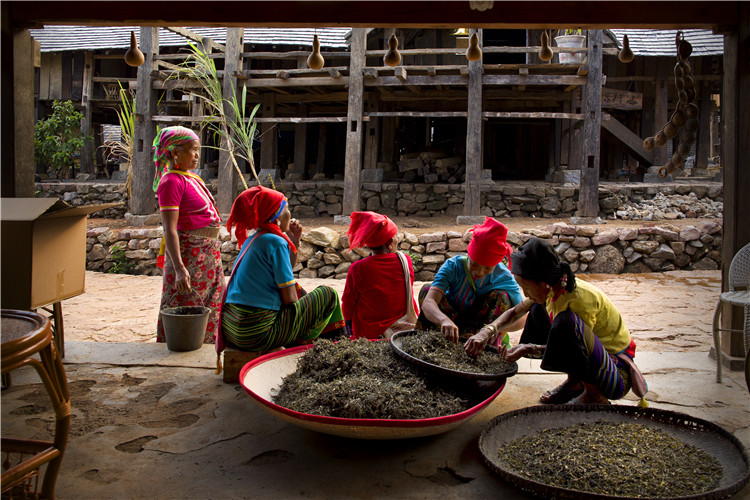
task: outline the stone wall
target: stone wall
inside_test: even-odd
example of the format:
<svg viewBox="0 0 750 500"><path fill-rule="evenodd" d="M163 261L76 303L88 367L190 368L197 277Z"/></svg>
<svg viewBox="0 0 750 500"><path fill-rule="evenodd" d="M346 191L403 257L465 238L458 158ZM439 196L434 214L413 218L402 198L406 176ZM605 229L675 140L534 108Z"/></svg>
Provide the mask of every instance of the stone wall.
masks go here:
<svg viewBox="0 0 750 500"><path fill-rule="evenodd" d="M599 189L600 216L607 219L658 220L696 217L703 218L721 217L723 206L723 188L721 183L668 183L654 184L602 182ZM482 181L481 215L500 217L575 217L578 200L578 187L574 185L518 181L502 182ZM463 216L464 185L383 182L362 184L362 210L376 211L389 216ZM276 187L287 195L294 216L301 218L342 215L343 181L323 181L279 182ZM35 184L39 196L57 196L74 205L124 201L123 206L96 213L92 217L123 217L128 208L128 197L123 183L85 182L43 182ZM209 184L215 195L218 184L214 181Z"/></svg>
<svg viewBox="0 0 750 500"><path fill-rule="evenodd" d="M563 223L550 224L546 229L527 229L519 233L509 232L508 241L515 248L533 236L545 239L551 243L563 260L569 262L574 271L580 273L638 273L677 270L708 270L720 268L722 222L702 221L693 226L686 226L681 229L667 223L647 223L637 228L610 228L606 226L576 226ZM117 263L113 255L116 247L124 251L124 258L134 264L133 274L160 275L162 271L155 266L162 234L162 228L113 230L103 227L89 229L87 233L87 270L108 271ZM344 279L350 264L369 254L365 249L348 250L347 236L329 228L321 227L304 232L299 248L295 276L302 278L329 278ZM413 258L416 280L430 281L445 260L456 255L465 255L472 233L440 232L417 235L407 232L398 233L399 247ZM238 253L236 239L222 227L220 236L222 260L227 275Z"/></svg>

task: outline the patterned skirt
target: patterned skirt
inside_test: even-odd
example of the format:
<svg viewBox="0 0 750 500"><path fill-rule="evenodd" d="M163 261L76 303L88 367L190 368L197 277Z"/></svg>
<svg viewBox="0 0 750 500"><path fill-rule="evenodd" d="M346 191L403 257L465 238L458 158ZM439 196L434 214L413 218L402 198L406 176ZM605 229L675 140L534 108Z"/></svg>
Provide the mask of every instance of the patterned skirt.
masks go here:
<svg viewBox="0 0 750 500"><path fill-rule="evenodd" d="M332 287L320 286L308 293L292 304L283 305L279 311L228 303L224 305L222 320L222 331L226 345L243 351L262 352L284 346L307 343L320 337L335 339L346 333L338 295Z"/></svg>
<svg viewBox="0 0 750 500"><path fill-rule="evenodd" d="M207 238L178 232L181 258L189 273L191 282L191 291L184 293L177 292L175 285L175 272L174 265L167 253L163 271L163 282L160 309L182 306L198 306L202 305L211 309L204 337L204 343L214 343L217 331L224 286L224 278L220 250L220 241L215 238ZM166 342L162 321L160 315L157 326L157 342Z"/></svg>

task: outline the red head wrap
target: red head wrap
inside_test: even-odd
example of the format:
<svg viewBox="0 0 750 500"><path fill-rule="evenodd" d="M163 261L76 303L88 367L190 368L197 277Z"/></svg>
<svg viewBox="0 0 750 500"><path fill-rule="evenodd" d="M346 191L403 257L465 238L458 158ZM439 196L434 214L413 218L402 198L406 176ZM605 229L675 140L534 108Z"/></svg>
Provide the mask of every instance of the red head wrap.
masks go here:
<svg viewBox="0 0 750 500"><path fill-rule="evenodd" d="M486 217L485 222L481 225L475 225L471 230L473 233L473 237L467 249L469 255L472 260L483 266L492 267L499 263L508 255L512 252L512 248L506 241L508 230L506 226L491 217Z"/></svg>
<svg viewBox="0 0 750 500"><path fill-rule="evenodd" d="M231 234L233 226L240 247L247 238L247 230L257 229L276 234L287 240L289 248L296 253L296 247L287 235L283 233L278 225L273 223L280 214L287 202L286 197L278 191L262 186L255 186L242 192L234 201L226 225Z"/></svg>
<svg viewBox="0 0 750 500"><path fill-rule="evenodd" d="M385 244L397 234L398 229L391 219L384 215L369 211L351 213L351 222L347 234L350 249L365 246L372 248L376 248Z"/></svg>

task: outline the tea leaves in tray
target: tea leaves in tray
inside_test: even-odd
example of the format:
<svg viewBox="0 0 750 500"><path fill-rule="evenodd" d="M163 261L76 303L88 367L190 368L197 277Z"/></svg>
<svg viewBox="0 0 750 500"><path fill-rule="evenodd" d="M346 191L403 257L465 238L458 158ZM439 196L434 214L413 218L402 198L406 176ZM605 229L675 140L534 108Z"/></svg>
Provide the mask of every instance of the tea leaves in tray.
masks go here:
<svg viewBox="0 0 750 500"><path fill-rule="evenodd" d="M272 397L274 404L303 413L343 418L422 419L456 414L473 406L468 399L438 386L430 385L417 370L397 356L388 342L371 342L365 339L333 341L320 339L300 358L296 371L284 378L278 390Z"/></svg>
<svg viewBox="0 0 750 500"><path fill-rule="evenodd" d="M409 355L426 362L445 368L466 373L483 374L490 374L494 375L508 373L512 370L512 364L505 361L495 352L484 351L474 359L468 356L465 352L462 341L456 344L449 341L441 332L432 330L401 337L400 348Z"/></svg>
<svg viewBox="0 0 750 500"><path fill-rule="evenodd" d="M638 497L679 497L705 493L718 487L723 469L716 459L705 451L681 441L663 431L638 423L620 423L597 421L597 422L541 431L513 441L501 447L499 451L499 461L505 468L522 477L548 485L606 495Z"/></svg>

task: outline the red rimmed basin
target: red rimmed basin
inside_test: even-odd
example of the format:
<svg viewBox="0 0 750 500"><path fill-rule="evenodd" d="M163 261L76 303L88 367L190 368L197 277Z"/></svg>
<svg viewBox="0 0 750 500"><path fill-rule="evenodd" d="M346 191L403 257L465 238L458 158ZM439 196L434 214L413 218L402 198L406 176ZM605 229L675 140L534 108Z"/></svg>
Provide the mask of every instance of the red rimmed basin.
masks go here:
<svg viewBox="0 0 750 500"><path fill-rule="evenodd" d="M423 419L358 419L331 417L302 413L274 404L271 399L271 392L279 387L284 377L296 370L299 359L313 345L305 345L267 354L247 363L241 370L239 380L245 391L263 408L272 414L290 423L315 431L349 438L370 439L397 439L429 436L446 432L455 428L475 416L495 399L503 390L505 383L485 386L487 397L478 404L460 413L440 417Z"/></svg>

